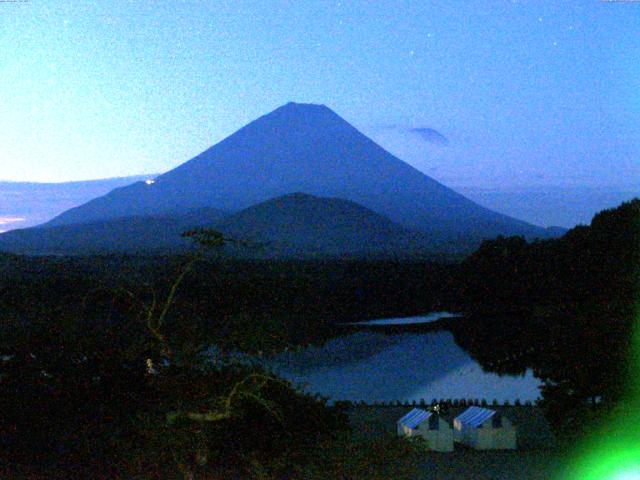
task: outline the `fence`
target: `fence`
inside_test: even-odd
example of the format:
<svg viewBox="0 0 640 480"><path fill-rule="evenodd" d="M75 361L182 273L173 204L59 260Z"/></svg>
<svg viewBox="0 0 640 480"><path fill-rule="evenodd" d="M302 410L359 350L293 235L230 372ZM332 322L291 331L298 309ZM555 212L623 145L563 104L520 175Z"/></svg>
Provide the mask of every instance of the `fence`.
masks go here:
<svg viewBox="0 0 640 480"><path fill-rule="evenodd" d="M532 402L529 400L522 402L517 398L512 403L506 400L501 403L495 398L490 402L485 399L471 399L467 398L455 399L444 399L433 399L428 404L425 399L415 400L410 400L377 401L369 402L364 400L356 401L343 400L334 402L335 406L348 408L353 407L419 407L426 408L438 405L442 408L477 406L487 407L492 406L496 407L501 406L529 406L538 405L539 401Z"/></svg>

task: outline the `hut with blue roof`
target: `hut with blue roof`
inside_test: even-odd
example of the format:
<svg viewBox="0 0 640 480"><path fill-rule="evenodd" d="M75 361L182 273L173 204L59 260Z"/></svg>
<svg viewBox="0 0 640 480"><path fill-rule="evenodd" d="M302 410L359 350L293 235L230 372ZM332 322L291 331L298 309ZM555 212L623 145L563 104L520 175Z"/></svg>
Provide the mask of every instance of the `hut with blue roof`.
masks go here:
<svg viewBox="0 0 640 480"><path fill-rule="evenodd" d="M426 445L430 450L444 452L450 452L454 450L453 439L453 431L448 422L432 412L417 408L416 407L397 421L397 432L399 436L410 437L419 437L423 439Z"/></svg>
<svg viewBox="0 0 640 480"><path fill-rule="evenodd" d="M475 406L471 406L461 414L454 419L454 441L479 450L500 449L516 449L517 444L515 427L510 420L497 411L485 408Z"/></svg>

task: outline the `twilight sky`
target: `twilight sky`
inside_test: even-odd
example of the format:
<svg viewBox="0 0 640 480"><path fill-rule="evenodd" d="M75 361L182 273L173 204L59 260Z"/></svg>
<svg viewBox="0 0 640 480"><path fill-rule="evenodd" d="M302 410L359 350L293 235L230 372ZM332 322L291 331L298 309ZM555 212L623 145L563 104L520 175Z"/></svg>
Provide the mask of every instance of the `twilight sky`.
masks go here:
<svg viewBox="0 0 640 480"><path fill-rule="evenodd" d="M579 0L569 2L525 1L275 1L113 1L31 0L0 5L0 180L63 181L162 172L179 165L250 121L288 101L324 103L390 151L445 184L484 186L560 185L621 186L638 185L640 177L640 2Z"/></svg>

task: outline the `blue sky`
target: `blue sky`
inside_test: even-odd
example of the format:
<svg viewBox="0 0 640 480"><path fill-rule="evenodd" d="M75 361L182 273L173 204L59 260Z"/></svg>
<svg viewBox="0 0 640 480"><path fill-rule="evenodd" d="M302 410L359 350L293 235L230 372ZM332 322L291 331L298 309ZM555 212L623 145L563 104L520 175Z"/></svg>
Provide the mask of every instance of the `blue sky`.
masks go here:
<svg viewBox="0 0 640 480"><path fill-rule="evenodd" d="M640 171L640 2L571 1L567 2L483 1L450 2L408 1L173 1L168 2L34 0L0 5L0 180L65 181L165 171L177 166L255 118L291 100L325 104L401 158L446 184L493 186L546 185L637 186ZM448 145L427 142L411 129L432 128L450 140Z"/></svg>

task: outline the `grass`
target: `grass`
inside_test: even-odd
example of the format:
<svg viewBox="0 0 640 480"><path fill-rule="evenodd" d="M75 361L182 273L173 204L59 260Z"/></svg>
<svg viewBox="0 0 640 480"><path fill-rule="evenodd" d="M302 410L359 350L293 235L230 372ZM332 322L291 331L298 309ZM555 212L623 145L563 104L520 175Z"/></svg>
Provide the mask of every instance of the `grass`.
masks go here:
<svg viewBox="0 0 640 480"><path fill-rule="evenodd" d="M550 450L508 451L478 451L456 447L456 451L450 454L427 452L419 462L417 479L424 480L461 480L465 479L482 480L545 480L554 478L562 462L562 457Z"/></svg>

